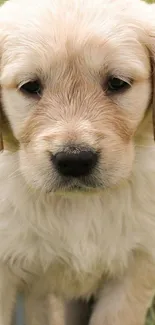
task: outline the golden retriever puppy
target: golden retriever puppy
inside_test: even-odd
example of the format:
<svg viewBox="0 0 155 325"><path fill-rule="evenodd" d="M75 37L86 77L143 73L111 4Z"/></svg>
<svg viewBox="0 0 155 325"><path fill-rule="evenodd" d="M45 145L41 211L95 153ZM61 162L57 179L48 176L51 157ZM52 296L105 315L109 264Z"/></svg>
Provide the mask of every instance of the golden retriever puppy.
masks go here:
<svg viewBox="0 0 155 325"><path fill-rule="evenodd" d="M153 133L153 124L155 124L154 74L155 62L155 18L154 7L137 0L10 0L0 10L0 46L1 70L0 77L2 114L1 118L4 149L0 156L0 325L10 325L15 298L18 291L23 290L27 298L25 307L32 311L28 313L27 325L45 324L41 319L41 310L42 302L45 296L52 293L65 300L80 299L86 300L94 295L95 303L89 325L143 325L147 309L152 299L155 289L155 147ZM67 324L74 325L69 316Z"/></svg>

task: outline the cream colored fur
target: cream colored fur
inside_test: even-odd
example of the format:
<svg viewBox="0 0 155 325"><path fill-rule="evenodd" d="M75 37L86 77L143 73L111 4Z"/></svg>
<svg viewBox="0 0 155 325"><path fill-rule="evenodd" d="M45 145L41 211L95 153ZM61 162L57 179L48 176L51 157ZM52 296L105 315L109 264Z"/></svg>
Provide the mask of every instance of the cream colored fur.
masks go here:
<svg viewBox="0 0 155 325"><path fill-rule="evenodd" d="M139 0L24 0L11 0L0 9L1 92L3 112L9 121L14 137L19 144L16 150L6 150L0 154L0 325L10 325L12 312L17 291L24 290L26 297L27 325L43 325L42 313L44 297L51 293L65 300L94 297L96 301L89 325L143 325L146 313L155 292L155 145L153 139L151 98L152 90L151 61L154 65L155 51L155 16L154 7L149 6ZM100 152L98 167L94 175L96 187L80 185L84 190L75 191L74 186L79 185L77 179L70 189L67 185L57 186L60 180L49 158L49 153L55 154L60 148L68 143L85 144ZM110 96L106 91L106 79L108 75L113 75L131 83L131 88L121 93ZM20 85L35 78L39 78L44 86L42 98L32 98L21 93L19 89Z"/></svg>

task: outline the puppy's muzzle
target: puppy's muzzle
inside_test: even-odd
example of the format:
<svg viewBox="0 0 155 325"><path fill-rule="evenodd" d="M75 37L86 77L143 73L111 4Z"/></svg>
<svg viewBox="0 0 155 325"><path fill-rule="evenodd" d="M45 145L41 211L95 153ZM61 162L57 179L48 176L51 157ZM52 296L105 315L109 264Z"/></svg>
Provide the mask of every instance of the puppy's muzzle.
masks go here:
<svg viewBox="0 0 155 325"><path fill-rule="evenodd" d="M93 171L97 163L98 159L98 153L94 151L91 148L69 147L68 148L56 153L52 158L52 162L56 170L61 176L78 178L79 177L89 176Z"/></svg>

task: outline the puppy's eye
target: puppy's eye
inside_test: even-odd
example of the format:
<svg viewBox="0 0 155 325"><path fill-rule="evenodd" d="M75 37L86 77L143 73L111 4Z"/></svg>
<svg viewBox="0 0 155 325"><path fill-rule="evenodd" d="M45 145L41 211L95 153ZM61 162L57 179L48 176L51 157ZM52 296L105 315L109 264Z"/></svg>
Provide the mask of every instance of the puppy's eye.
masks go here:
<svg viewBox="0 0 155 325"><path fill-rule="evenodd" d="M33 81L30 81L24 84L20 87L20 91L21 91L26 94L32 96L36 95L40 97L42 93L42 88L40 82L37 80Z"/></svg>
<svg viewBox="0 0 155 325"><path fill-rule="evenodd" d="M111 92L115 92L122 91L130 87L130 83L128 83L120 79L115 77L112 77L108 79L107 86L107 91Z"/></svg>

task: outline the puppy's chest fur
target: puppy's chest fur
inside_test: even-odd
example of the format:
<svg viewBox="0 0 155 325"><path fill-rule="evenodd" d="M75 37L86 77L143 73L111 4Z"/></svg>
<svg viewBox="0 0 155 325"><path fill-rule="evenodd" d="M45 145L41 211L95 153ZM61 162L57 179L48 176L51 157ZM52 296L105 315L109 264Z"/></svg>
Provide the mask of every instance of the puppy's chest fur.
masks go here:
<svg viewBox="0 0 155 325"><path fill-rule="evenodd" d="M11 155L3 154L0 159L0 263L7 263L19 280L25 283L38 294L50 291L54 291L60 294L66 294L70 297L88 296L95 292L103 279L108 274L114 275L119 274L127 267L132 252L142 248L153 255L152 249L155 245L155 200L154 196L155 190L155 169L154 165L155 154L149 156L149 165L146 173L147 161L143 160L143 164L136 169L131 179L117 188L96 194L88 195L76 194L66 197L53 195L41 196L31 192L28 188L20 174L15 174L18 158L17 154Z"/></svg>
<svg viewBox="0 0 155 325"><path fill-rule="evenodd" d="M107 242L107 248L104 236L105 231L103 223L100 222L102 215L100 207L101 205L100 199L96 199L98 204L94 201L93 206L88 198L83 199L81 195L75 199L74 198L56 198L56 202L51 199L50 202L45 201L41 203L31 201L27 202L24 211L18 210L14 212L12 206L7 213L10 219L6 221L2 217L0 224L0 240L1 244L0 255L1 260L6 262L20 280L20 284L25 283L38 295L43 291L54 291L58 294L68 295L68 297L88 296L96 291L103 277L107 271L108 256L110 241ZM97 213L98 207L100 211Z"/></svg>

